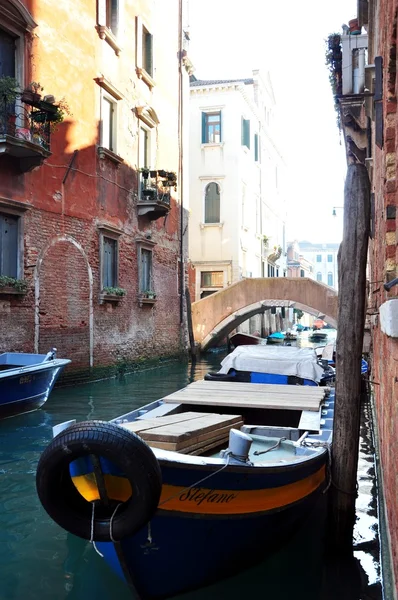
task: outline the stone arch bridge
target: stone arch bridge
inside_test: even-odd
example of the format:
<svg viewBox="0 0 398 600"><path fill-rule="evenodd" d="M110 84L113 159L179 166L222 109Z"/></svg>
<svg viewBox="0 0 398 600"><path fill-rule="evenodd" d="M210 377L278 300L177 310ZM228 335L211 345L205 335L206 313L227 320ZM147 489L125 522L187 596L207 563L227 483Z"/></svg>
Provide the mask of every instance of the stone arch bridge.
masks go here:
<svg viewBox="0 0 398 600"><path fill-rule="evenodd" d="M300 309L319 318L323 319L333 327L337 327L338 294L334 289L326 285L307 278L247 278L236 283L192 304L192 323L195 342L204 350L216 344L247 319L266 310L276 306Z"/></svg>

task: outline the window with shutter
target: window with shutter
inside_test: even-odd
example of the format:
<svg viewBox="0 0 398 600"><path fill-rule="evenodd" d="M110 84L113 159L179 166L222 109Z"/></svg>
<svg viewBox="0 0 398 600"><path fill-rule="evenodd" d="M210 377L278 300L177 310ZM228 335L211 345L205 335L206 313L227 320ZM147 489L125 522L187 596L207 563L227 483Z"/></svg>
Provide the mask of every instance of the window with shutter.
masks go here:
<svg viewBox="0 0 398 600"><path fill-rule="evenodd" d="M0 214L0 275L3 276L18 278L18 227L19 217L5 214Z"/></svg>
<svg viewBox="0 0 398 600"><path fill-rule="evenodd" d="M201 287L204 288L212 288L210 287L223 288L223 283L224 271L201 271Z"/></svg>
<svg viewBox="0 0 398 600"><path fill-rule="evenodd" d="M259 138L258 134L255 134L254 137L254 158L255 162L258 162L259 160Z"/></svg>
<svg viewBox="0 0 398 600"><path fill-rule="evenodd" d="M328 284L331 288L333 285L333 275L330 271L328 274Z"/></svg>
<svg viewBox="0 0 398 600"><path fill-rule="evenodd" d="M146 239L137 239L137 249L138 271L138 289L140 298L153 298L156 296L155 291L153 271L153 248L156 244L151 241Z"/></svg>
<svg viewBox="0 0 398 600"><path fill-rule="evenodd" d="M0 28L0 77L4 76L15 77L15 38Z"/></svg>
<svg viewBox="0 0 398 600"><path fill-rule="evenodd" d="M104 96L102 100L102 135L101 146L110 150L114 152L114 133L115 107L115 103L110 100L107 96Z"/></svg>
<svg viewBox="0 0 398 600"><path fill-rule="evenodd" d="M242 146L246 146L249 150L250 148L250 120L242 118L242 141L241 139Z"/></svg>
<svg viewBox="0 0 398 600"><path fill-rule="evenodd" d="M374 97L375 109L375 142L377 146L381 149L383 148L383 59L380 55L374 58L375 68L375 93Z"/></svg>
<svg viewBox="0 0 398 600"><path fill-rule="evenodd" d="M110 46L115 50L116 56L120 54L121 49L118 44L117 40L119 17L119 0L97 0L97 31L101 39L106 40Z"/></svg>
<svg viewBox="0 0 398 600"><path fill-rule="evenodd" d="M322 274L321 272L317 272L316 278L318 282L322 282Z"/></svg>
<svg viewBox="0 0 398 600"><path fill-rule="evenodd" d="M153 291L152 280L152 251L147 249L141 248L141 286L140 291L143 292Z"/></svg>
<svg viewBox="0 0 398 600"><path fill-rule="evenodd" d="M116 271L117 259L116 257L117 253L117 240L109 238L104 236L103 241L103 271L102 275L103 287L117 287L118 284L117 279L117 269Z"/></svg>
<svg viewBox="0 0 398 600"><path fill-rule="evenodd" d="M205 195L205 208L204 223L220 223L220 189L218 183L211 182L206 186Z"/></svg>
<svg viewBox="0 0 398 600"><path fill-rule="evenodd" d="M142 34L142 65L146 72L153 78L153 47L152 49L153 41L153 36L149 33L145 27L143 27Z"/></svg>
<svg viewBox="0 0 398 600"><path fill-rule="evenodd" d="M156 84L153 80L155 70L154 65L154 39L148 28L144 26L141 17L137 15L136 20L136 72L139 78L151 89Z"/></svg>

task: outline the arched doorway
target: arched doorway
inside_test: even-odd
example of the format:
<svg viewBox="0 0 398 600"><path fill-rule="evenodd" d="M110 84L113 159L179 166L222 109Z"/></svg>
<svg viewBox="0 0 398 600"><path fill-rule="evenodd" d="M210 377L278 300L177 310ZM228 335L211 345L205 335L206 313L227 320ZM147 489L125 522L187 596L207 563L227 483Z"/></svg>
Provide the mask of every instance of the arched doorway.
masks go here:
<svg viewBox="0 0 398 600"><path fill-rule="evenodd" d="M92 280L90 267L82 249L72 238L57 238L47 247L38 263L36 274L36 340L39 352L46 353L53 347L57 348L59 356L71 358L74 368L89 368L92 362Z"/></svg>

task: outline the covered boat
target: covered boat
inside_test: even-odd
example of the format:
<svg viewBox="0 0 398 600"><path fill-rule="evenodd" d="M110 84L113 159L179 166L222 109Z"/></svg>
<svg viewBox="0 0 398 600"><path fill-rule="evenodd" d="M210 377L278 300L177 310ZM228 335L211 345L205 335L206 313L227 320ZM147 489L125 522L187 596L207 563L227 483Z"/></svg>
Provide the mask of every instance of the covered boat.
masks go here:
<svg viewBox="0 0 398 600"><path fill-rule="evenodd" d="M221 363L221 367L218 373L210 373L206 375L205 379L236 381L241 381L255 383L290 384L310 385L314 386L327 383L334 379L335 371L319 358L313 348L301 348L285 346L281 347L272 347L266 346L240 346L226 356Z"/></svg>
<svg viewBox="0 0 398 600"><path fill-rule="evenodd" d="M224 382L202 380L107 423L95 421L62 424L55 430L56 436L40 457L36 479L38 495L48 514L64 529L93 542L106 562L142 600L168 597L209 584L251 564L282 544L314 507L319 494L329 486L327 464L332 435L334 397L328 388Z"/></svg>
<svg viewBox="0 0 398 600"><path fill-rule="evenodd" d="M56 348L45 354L23 353L11 352L0 354L0 418L11 416L34 410L40 407L46 402L57 379L66 365L70 363L70 359L56 359Z"/></svg>

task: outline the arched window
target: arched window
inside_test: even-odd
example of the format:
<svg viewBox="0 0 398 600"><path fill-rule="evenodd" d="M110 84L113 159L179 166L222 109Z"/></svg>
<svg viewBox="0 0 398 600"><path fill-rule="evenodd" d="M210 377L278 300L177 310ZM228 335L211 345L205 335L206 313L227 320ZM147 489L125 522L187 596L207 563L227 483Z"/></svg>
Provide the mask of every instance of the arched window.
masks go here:
<svg viewBox="0 0 398 600"><path fill-rule="evenodd" d="M333 274L330 272L328 272L328 286L332 287L333 285Z"/></svg>
<svg viewBox="0 0 398 600"><path fill-rule="evenodd" d="M317 272L317 274L316 278L318 282L322 282L322 274L321 272Z"/></svg>
<svg viewBox="0 0 398 600"><path fill-rule="evenodd" d="M218 183L211 182L206 186L205 195L205 214L204 223L220 223L220 189Z"/></svg>

